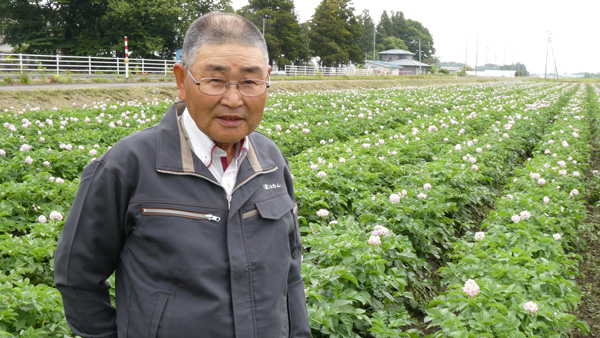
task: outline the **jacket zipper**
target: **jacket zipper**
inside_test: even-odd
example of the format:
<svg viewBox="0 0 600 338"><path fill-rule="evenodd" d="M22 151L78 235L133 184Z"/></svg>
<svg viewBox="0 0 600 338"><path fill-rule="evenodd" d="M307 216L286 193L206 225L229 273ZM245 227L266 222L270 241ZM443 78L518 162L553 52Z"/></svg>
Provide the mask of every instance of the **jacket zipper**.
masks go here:
<svg viewBox="0 0 600 338"><path fill-rule="evenodd" d="M191 212L179 210L162 208L142 208L141 210L142 214L155 215L164 215L179 216L188 218L199 219L203 219L215 222L220 222L220 217L210 214L199 213L195 212Z"/></svg>
<svg viewBox="0 0 600 338"><path fill-rule="evenodd" d="M267 174L275 171L279 168L276 166L272 168L271 169L258 172L256 172L252 175L247 178L236 186L234 188L232 191L232 194L239 188L257 176L263 174ZM230 210L231 202L231 196L227 196L228 206L228 210Z"/></svg>
<svg viewBox="0 0 600 338"><path fill-rule="evenodd" d="M223 187L219 183L203 175L197 174L198 173L184 172L170 171L157 169L158 172L169 174L184 176L186 175L199 177L204 179L217 185ZM264 174L270 173L276 171L279 167L275 166L268 170L257 172L247 178L235 187L232 191L232 193L252 179L259 175ZM228 196L225 192L227 202L227 210L231 210L231 196Z"/></svg>

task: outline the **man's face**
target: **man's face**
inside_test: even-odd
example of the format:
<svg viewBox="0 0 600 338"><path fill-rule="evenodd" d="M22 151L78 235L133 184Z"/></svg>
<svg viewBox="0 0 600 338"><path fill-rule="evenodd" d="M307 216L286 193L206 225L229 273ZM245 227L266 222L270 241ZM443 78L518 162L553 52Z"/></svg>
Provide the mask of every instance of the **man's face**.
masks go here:
<svg viewBox="0 0 600 338"><path fill-rule="evenodd" d="M223 148L230 144L236 143L256 129L261 120L267 97L267 93L257 97L247 97L240 94L236 85L231 85L224 94L215 96L202 93L187 72L184 66L177 64L174 70L179 90L179 97L186 102L187 108L199 129L215 142L219 146ZM253 79L266 80L271 70L265 62L264 56L258 47L252 47L236 44L229 43L225 44L205 44L200 47L196 56L195 63L188 65L190 72L196 80L208 77L220 78L235 82L245 79Z"/></svg>

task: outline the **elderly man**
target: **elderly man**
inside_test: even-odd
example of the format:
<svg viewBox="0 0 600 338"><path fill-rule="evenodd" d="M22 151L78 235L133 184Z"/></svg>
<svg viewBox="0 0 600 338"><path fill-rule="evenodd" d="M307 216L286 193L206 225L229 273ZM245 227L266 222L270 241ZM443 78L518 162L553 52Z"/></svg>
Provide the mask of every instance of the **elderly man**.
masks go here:
<svg viewBox="0 0 600 338"><path fill-rule="evenodd" d="M301 245L291 173L285 158L270 139L254 131L260 122L267 97L270 69L265 41L256 26L246 19L233 14L213 13L201 17L191 25L185 36L182 64L178 64L173 68L182 102L174 103L158 125L126 137L85 168L78 192L64 226L55 255L55 283L62 294L67 321L74 332L83 337L183 337L230 338L311 337L301 273ZM116 307L112 308L107 279L116 270Z"/></svg>

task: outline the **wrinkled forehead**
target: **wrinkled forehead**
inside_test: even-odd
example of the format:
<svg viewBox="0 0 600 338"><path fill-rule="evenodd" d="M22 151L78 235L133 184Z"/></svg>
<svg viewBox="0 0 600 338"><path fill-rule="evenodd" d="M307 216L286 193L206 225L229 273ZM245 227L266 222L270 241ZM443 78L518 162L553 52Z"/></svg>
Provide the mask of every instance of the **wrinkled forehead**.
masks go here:
<svg viewBox="0 0 600 338"><path fill-rule="evenodd" d="M228 41L223 43L212 43L206 42L199 45L192 54L193 58L193 63L197 63L203 57L212 56L217 57L221 56L224 57L236 55L243 55L249 60L251 59L258 64L262 64L265 68L268 64L268 56L264 50L257 46L238 41Z"/></svg>
<svg viewBox="0 0 600 338"><path fill-rule="evenodd" d="M229 73L234 72L248 73L262 75L267 72L267 65L263 56L261 49L257 47L234 43L227 43L225 44L204 44L199 47L197 51L195 61L192 68L202 71Z"/></svg>

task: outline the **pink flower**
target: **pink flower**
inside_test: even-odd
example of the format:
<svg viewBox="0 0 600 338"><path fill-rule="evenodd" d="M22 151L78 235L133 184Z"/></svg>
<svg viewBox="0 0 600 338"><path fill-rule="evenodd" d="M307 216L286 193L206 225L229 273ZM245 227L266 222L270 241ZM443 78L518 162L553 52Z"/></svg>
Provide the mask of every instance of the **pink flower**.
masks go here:
<svg viewBox="0 0 600 338"><path fill-rule="evenodd" d="M389 235L389 231L387 228L380 225L376 225L374 228L374 232L373 230L372 235L379 236L387 236Z"/></svg>
<svg viewBox="0 0 600 338"><path fill-rule="evenodd" d="M62 221L63 220L63 216L60 212L56 211L52 211L50 215L50 220Z"/></svg>
<svg viewBox="0 0 600 338"><path fill-rule="evenodd" d="M470 279L468 279L465 283L463 288L463 292L470 297L476 297L480 292L480 288L474 280Z"/></svg>
<svg viewBox="0 0 600 338"><path fill-rule="evenodd" d="M329 211L325 209L322 209L318 210L316 214L318 215L316 216L323 217L327 217L329 215Z"/></svg>
<svg viewBox="0 0 600 338"><path fill-rule="evenodd" d="M401 199L400 195L396 194L391 194L389 197L390 202L394 204L398 203Z"/></svg>
<svg viewBox="0 0 600 338"><path fill-rule="evenodd" d="M371 235L368 241L369 244L375 246L379 246L381 243L380 237L377 235Z"/></svg>

